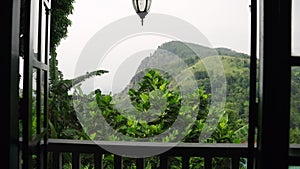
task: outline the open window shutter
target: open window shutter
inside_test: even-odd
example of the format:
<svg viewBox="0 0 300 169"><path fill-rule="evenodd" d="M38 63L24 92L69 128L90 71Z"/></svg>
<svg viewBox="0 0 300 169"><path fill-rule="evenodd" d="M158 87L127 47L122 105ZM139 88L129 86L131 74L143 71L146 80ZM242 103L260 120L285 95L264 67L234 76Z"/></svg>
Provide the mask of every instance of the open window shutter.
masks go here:
<svg viewBox="0 0 300 169"><path fill-rule="evenodd" d="M26 0L24 11L25 16L24 33L24 46L23 93L21 115L21 121L22 125L20 126L22 135L21 164L23 169L40 168L47 168L47 113L48 87L49 65L48 61L49 57L50 23L50 7L51 3L50 0Z"/></svg>

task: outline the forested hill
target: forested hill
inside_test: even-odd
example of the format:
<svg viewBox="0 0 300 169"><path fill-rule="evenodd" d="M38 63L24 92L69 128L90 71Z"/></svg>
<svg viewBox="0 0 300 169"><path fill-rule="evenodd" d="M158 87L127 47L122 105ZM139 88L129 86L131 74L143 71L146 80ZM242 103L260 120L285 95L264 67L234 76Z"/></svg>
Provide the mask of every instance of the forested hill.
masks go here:
<svg viewBox="0 0 300 169"><path fill-rule="evenodd" d="M175 74L179 74L183 71L190 71L194 73L194 77L197 81L198 87L204 87L207 93L210 93L211 87L210 79L201 59L206 57L217 56L220 60L224 69L227 84L226 101L225 107L231 119L236 119L235 123L244 123L248 121L249 92L250 56L244 53L239 52L226 48L211 48L191 43L185 43L178 41L170 41L172 42L167 42L159 46L155 52L141 62L136 75L131 81L131 82L127 89L136 85L144 75L140 70L151 66L151 62L156 61L168 63L169 66L174 68L168 69L175 72ZM296 128L300 126L300 119L298 111L300 107L293 98L300 98L298 90L300 90L300 79L300 73L299 69L293 69L292 92L292 118L291 125ZM184 61L187 66L184 70L177 69L173 60L166 56L171 55L175 55ZM194 51L198 52L197 56Z"/></svg>
<svg viewBox="0 0 300 169"><path fill-rule="evenodd" d="M168 72L164 72L166 78L183 75L185 71L192 72L199 88L203 86L207 93L210 93L211 89L211 82L202 60L205 57L217 56L223 65L227 83L226 109L231 119L242 119L241 123L247 122L248 113L249 87L250 58L247 54L241 53L225 48L211 48L191 43L185 43L177 41L170 41L172 42L167 42L159 46L155 52L141 62L136 74L131 80L130 85L118 96L127 94L128 89L136 87L144 75L143 71L156 65L157 64L164 64L164 68L172 72L173 75L168 74ZM176 58L180 58L185 63L183 68L177 65L178 61ZM173 54L173 58L169 56Z"/></svg>
<svg viewBox="0 0 300 169"><path fill-rule="evenodd" d="M171 52L172 53L176 54L180 57L184 58L189 57L195 55L194 51L196 51L199 55L200 53L200 57L211 56L216 54L221 55L227 56L242 57L249 57L249 55L235 51L231 49L219 47L220 48L212 48L196 44L192 43L183 42L179 41L170 41L172 42L167 42L158 47L158 49L163 49Z"/></svg>

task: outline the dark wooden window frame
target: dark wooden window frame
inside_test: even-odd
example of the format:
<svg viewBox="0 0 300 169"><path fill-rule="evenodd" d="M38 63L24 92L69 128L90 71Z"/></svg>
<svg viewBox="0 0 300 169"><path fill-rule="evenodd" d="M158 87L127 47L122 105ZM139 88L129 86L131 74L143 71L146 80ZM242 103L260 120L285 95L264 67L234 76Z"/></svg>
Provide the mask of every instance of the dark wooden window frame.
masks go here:
<svg viewBox="0 0 300 169"><path fill-rule="evenodd" d="M20 111L21 115L22 129L22 137L21 135L22 143L21 150L22 168L25 169L30 169L34 166L37 168L47 168L47 133L47 120L48 80L49 68L48 64L49 54L50 26L50 15L51 3L47 0L27 0L25 5L24 44L24 51L23 92ZM33 113L32 115L33 105L35 107L36 124L34 126L32 121ZM35 104L33 104L33 86L36 86L35 97ZM36 79L33 79L33 73L35 69ZM34 11L38 11L38 15L36 16ZM33 125L35 128L35 133L33 133ZM37 42L35 47L34 41ZM34 160L35 164L32 164Z"/></svg>
<svg viewBox="0 0 300 169"><path fill-rule="evenodd" d="M291 56L291 0L260 0L262 1L251 0L251 64L250 88L249 142L248 151L249 162L248 167L263 169L268 168L287 169L289 165L300 165L300 161L299 152L294 150L289 144L290 96L291 66L300 66L300 58ZM8 123L1 123L1 128L8 129L4 131L4 138L3 151L4 157L2 165L9 169L14 169L18 168L19 162L18 154L19 150L18 127L19 98L18 94L19 68L19 38L20 0L3 0L1 6L7 10L1 10L2 25L3 33L1 49L2 55L0 59L1 66L0 67L4 82L3 87L3 92L0 96L2 119ZM25 44L26 53L24 72L27 77L26 84L24 84L24 101L22 118L25 123L23 127L25 130L22 141L23 157L23 168L31 168L29 161L33 149L43 152L42 141L47 145L47 136L40 130L34 139L30 136L31 128L29 118L31 114L31 104L32 72L32 68L47 72L48 68L47 57L46 62L42 63L39 57L34 61L30 43L30 24L27 25L28 33L25 37L27 46ZM256 27L257 15L257 10L256 1L260 7L260 28L258 33ZM256 72L256 56L257 50L259 50L260 66L259 72ZM259 80L258 103L257 102L256 82L257 73L259 73L260 82ZM44 0L40 3L50 9L50 1ZM258 129L257 148L255 146L255 130ZM44 89L48 90L47 78L48 74L46 72ZM41 73L37 73L37 85L42 79ZM47 123L39 124L40 128L47 128ZM30 14L27 17L27 23L30 23ZM257 47L257 33L258 35L259 47ZM47 41L49 41L49 32L47 32ZM46 52L49 52L49 46L46 46ZM50 16L47 22L48 26L50 22ZM48 109L45 103L45 112ZM29 4L27 10L31 11ZM44 93L47 98L47 91ZM48 165L44 162L43 166Z"/></svg>

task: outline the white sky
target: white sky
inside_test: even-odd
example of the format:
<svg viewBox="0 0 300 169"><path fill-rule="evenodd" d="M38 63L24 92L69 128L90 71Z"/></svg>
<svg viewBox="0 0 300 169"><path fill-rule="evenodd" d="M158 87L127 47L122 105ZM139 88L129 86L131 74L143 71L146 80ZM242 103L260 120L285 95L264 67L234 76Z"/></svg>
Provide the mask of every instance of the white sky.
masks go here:
<svg viewBox="0 0 300 169"><path fill-rule="evenodd" d="M250 54L250 11L249 7L251 0L152 0L152 5L149 13L157 13L170 15L182 19L195 26L209 40L213 47L226 47L241 52ZM132 0L75 0L73 15L68 16L72 22L72 26L68 30L68 37L62 41L57 50L58 56L59 68L66 79L75 77L74 73L77 60L86 44L99 30L113 22L128 16L134 15L138 18L132 6ZM102 67L110 70L121 65L121 61L114 57L118 52L129 56L135 53L145 50L155 50L161 43L171 40L165 37L146 36L130 39L127 42L121 43L108 53L111 59L106 61L106 66ZM300 23L294 19L294 27L293 31L294 37L299 37ZM300 53L300 47L293 45L294 53ZM294 44L300 44L300 38L293 38ZM294 0L293 2L295 7L300 6L300 1ZM294 10L294 15L300 16L300 10ZM102 77L108 82L112 77ZM147 22L147 15L144 24L152 24ZM136 46L143 47L138 49L131 46ZM112 70L114 73L118 70ZM131 51L128 51L130 47Z"/></svg>
<svg viewBox="0 0 300 169"><path fill-rule="evenodd" d="M300 0L292 0L292 7L293 5L292 14L292 55L296 56L300 56Z"/></svg>
<svg viewBox="0 0 300 169"><path fill-rule="evenodd" d="M153 0L150 12L171 15L182 19L197 27L208 39L214 47L227 47L242 52L249 53L250 31L250 12L249 8L250 0ZM134 9L133 9L131 0L75 0L73 15L68 16L72 21L72 26L69 28L68 37L62 41L57 50L58 52L59 68L63 73L65 78L72 78L74 75L74 71L77 59L88 40L98 31L105 26L124 17L132 15L136 15ZM155 38L150 42L145 42L144 47L155 49L163 42L161 38ZM147 15L144 23L147 24Z"/></svg>

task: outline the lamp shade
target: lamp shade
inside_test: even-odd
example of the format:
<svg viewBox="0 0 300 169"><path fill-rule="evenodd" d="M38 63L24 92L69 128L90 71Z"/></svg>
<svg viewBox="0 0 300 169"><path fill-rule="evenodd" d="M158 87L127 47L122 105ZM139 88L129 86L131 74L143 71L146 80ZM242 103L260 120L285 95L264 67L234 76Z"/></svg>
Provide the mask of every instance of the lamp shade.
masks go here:
<svg viewBox="0 0 300 169"><path fill-rule="evenodd" d="M133 4L133 6L136 12L139 16L141 18L142 24L143 26L143 20L148 13L150 9L151 3L152 0L132 0Z"/></svg>

